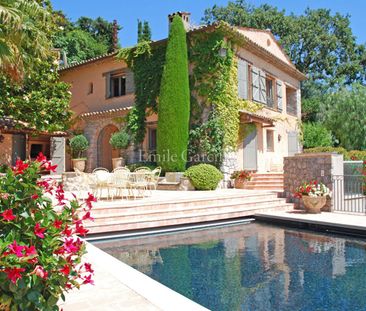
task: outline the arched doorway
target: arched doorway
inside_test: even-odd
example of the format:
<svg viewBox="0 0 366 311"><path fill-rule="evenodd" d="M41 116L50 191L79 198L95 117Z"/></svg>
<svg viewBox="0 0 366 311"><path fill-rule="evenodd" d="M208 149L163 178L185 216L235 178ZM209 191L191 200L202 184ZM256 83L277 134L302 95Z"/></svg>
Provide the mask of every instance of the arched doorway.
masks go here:
<svg viewBox="0 0 366 311"><path fill-rule="evenodd" d="M116 158L119 157L119 150L116 150L112 148L109 142L110 139L112 134L118 131L117 127L113 125L108 125L102 129L98 137L97 148L98 146L97 157L97 166L99 167L103 167L111 171L112 169L112 158Z"/></svg>

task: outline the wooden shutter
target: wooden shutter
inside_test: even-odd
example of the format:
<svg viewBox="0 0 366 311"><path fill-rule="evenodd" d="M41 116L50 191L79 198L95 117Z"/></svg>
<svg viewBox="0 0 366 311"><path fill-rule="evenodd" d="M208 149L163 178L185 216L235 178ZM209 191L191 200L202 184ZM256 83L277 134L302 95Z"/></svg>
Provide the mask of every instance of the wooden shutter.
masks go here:
<svg viewBox="0 0 366 311"><path fill-rule="evenodd" d="M260 102L260 98L259 91L260 90L259 85L259 69L253 66L252 69L252 92L253 100L259 102Z"/></svg>
<svg viewBox="0 0 366 311"><path fill-rule="evenodd" d="M279 111L282 111L283 109L283 104L282 87L282 82L278 80L276 82L277 101L277 107Z"/></svg>
<svg viewBox="0 0 366 311"><path fill-rule="evenodd" d="M106 98L110 98L111 96L111 87L110 83L111 77L111 73L107 73L105 76L106 80Z"/></svg>
<svg viewBox="0 0 366 311"><path fill-rule="evenodd" d="M238 92L239 98L244 99L248 99L248 63L244 60L240 58L238 58Z"/></svg>
<svg viewBox="0 0 366 311"><path fill-rule="evenodd" d="M135 90L134 85L134 76L132 71L131 70L127 70L126 73L126 94L134 93Z"/></svg>
<svg viewBox="0 0 366 311"><path fill-rule="evenodd" d="M50 158L52 162L52 163L57 165L56 172L50 174L62 174L65 170L65 138L63 137L51 137L50 140L51 144L50 151Z"/></svg>
<svg viewBox="0 0 366 311"><path fill-rule="evenodd" d="M264 104L266 104L267 100L266 99L266 76L265 72L264 72L260 70L259 73L259 101Z"/></svg>

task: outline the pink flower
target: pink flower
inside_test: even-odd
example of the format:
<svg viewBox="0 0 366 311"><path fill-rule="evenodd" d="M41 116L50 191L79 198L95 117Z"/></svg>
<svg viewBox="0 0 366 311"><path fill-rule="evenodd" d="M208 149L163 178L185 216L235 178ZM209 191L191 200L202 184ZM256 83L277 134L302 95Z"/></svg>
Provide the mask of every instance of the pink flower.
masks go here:
<svg viewBox="0 0 366 311"><path fill-rule="evenodd" d="M79 235L84 236L89 232L89 230L85 228L81 225L76 224L78 225L76 225L75 233Z"/></svg>
<svg viewBox="0 0 366 311"><path fill-rule="evenodd" d="M85 277L83 283L84 284L89 284L94 285L94 280L91 279L92 275L89 275Z"/></svg>
<svg viewBox="0 0 366 311"><path fill-rule="evenodd" d="M94 220L93 216L92 218L90 212L88 212L90 211L86 212L84 216L83 215L82 220L87 220L94 221Z"/></svg>
<svg viewBox="0 0 366 311"><path fill-rule="evenodd" d="M71 238L67 239L66 239L63 245L65 252L70 253L75 253L79 251L80 249L81 244L82 244L80 239L75 240L75 241Z"/></svg>
<svg viewBox="0 0 366 311"><path fill-rule="evenodd" d="M93 273L94 271L92 268L92 267L90 263L85 263L84 266L86 272Z"/></svg>
<svg viewBox="0 0 366 311"><path fill-rule="evenodd" d="M15 268L5 268L4 271L7 275L8 279L10 279L12 283L16 284L17 280L22 278L21 272L24 272L25 270L25 268L19 268L13 267Z"/></svg>
<svg viewBox="0 0 366 311"><path fill-rule="evenodd" d="M44 233L46 230L46 228L42 228L39 223L37 223L34 228L34 234L40 238L43 239L44 237Z"/></svg>
<svg viewBox="0 0 366 311"><path fill-rule="evenodd" d="M16 217L17 216L13 215L12 209L7 209L9 210L6 210L2 213L0 215L3 217L4 221L11 221L15 219Z"/></svg>
<svg viewBox="0 0 366 311"><path fill-rule="evenodd" d="M12 244L8 245L9 253L11 254L15 254L18 258L23 257L23 251L25 247L17 244L18 243L14 240Z"/></svg>
<svg viewBox="0 0 366 311"><path fill-rule="evenodd" d="M33 194L31 197L31 199L35 200L39 198L38 194Z"/></svg>
<svg viewBox="0 0 366 311"><path fill-rule="evenodd" d="M37 157L36 160L38 162L42 163L46 161L47 161L46 155L45 157L42 152L40 152Z"/></svg>
<svg viewBox="0 0 366 311"><path fill-rule="evenodd" d="M25 251L25 255L23 256L27 257L37 255L37 252L34 246L29 246L31 247L25 246L24 247Z"/></svg>
<svg viewBox="0 0 366 311"><path fill-rule="evenodd" d="M48 275L48 272L43 269L45 268L41 267L43 266L37 265L31 274L34 274L43 279L47 279Z"/></svg>

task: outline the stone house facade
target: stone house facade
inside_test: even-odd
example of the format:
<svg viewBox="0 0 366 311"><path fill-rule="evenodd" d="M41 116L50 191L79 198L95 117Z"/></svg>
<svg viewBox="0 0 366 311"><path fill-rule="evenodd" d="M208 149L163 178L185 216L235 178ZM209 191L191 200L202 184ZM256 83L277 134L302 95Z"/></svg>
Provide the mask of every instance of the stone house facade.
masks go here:
<svg viewBox="0 0 366 311"><path fill-rule="evenodd" d="M239 97L244 99L262 104L263 108L254 113L240 110L240 122L246 124L252 124L252 132L247 135L243 141L238 142L238 150L226 156L223 169L228 173L234 169L246 169L260 172L277 171L283 171L283 158L299 152L301 147L299 140L301 113L301 101L300 82L306 78L291 62L270 31L247 28L233 27L234 31L245 38L245 45L236 48L236 54L238 66L238 83ZM82 130L90 142L90 147L87 153L88 161L87 167L89 171L96 167L102 166L111 169L112 165L111 158L117 155L109 144L109 139L112 133L118 131L123 125L123 119L134 105L134 88L133 73L124 61L116 59L116 52L64 67L58 71L62 80L71 84L72 97L71 102L71 107L78 121L75 126L78 130ZM134 150L134 146L130 146L129 161L143 160L144 156L156 148L156 137L157 115L151 115L147 118L146 135L141 150ZM188 29L188 33L198 31L204 31L212 26L203 26L196 29ZM185 23L189 24L189 13L180 13ZM67 168L70 169L69 157L67 157Z"/></svg>

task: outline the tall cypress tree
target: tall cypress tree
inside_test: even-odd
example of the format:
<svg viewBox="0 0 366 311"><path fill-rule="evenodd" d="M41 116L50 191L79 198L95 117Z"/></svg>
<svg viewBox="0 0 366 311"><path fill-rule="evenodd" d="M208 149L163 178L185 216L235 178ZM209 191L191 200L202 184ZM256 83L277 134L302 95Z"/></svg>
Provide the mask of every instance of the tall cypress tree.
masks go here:
<svg viewBox="0 0 366 311"><path fill-rule="evenodd" d="M190 96L188 70L188 60L187 51L186 32L181 17L176 15L171 23L166 54L166 60L161 83L158 107L157 149L158 156L157 160L162 169L169 172L184 171L186 167L190 109Z"/></svg>

